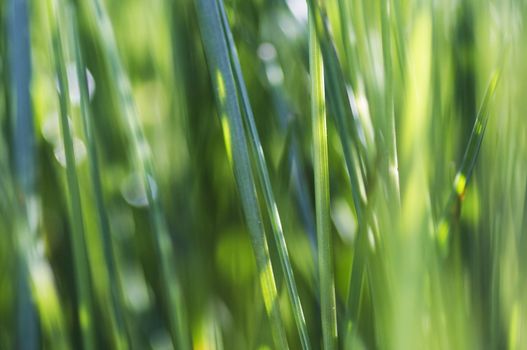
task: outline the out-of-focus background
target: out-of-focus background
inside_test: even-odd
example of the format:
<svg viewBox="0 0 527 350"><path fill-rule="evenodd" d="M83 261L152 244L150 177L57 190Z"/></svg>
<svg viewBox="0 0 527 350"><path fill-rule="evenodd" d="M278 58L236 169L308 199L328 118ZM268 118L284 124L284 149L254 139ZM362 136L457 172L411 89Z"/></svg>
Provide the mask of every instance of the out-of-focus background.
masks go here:
<svg viewBox="0 0 527 350"><path fill-rule="evenodd" d="M261 349L300 348L385 349L527 349L527 141L527 63L526 2L520 0L133 0L1 0L0 9L0 349ZM321 95L314 97L316 56L325 70ZM316 123L315 101L326 101L325 129ZM324 144L327 135L328 159L315 156ZM213 68L223 59L229 67ZM225 108L224 101L232 102L235 110ZM334 299L334 309L325 302Z"/></svg>

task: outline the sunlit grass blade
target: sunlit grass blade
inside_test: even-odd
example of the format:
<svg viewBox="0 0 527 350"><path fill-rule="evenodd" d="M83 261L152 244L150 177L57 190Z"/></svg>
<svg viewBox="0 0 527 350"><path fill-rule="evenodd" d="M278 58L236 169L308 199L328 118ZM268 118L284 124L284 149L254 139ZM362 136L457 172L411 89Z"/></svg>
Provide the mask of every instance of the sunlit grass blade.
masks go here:
<svg viewBox="0 0 527 350"><path fill-rule="evenodd" d="M331 238L329 184L329 173L326 116L324 85L324 68L322 57L315 30L316 17L313 16L313 9L309 10L309 60L311 83L311 107L313 135L313 153L315 188L316 221L318 244L318 264L323 341L323 348L327 350L335 349L337 345L337 329L336 306L333 271L332 242Z"/></svg>
<svg viewBox="0 0 527 350"><path fill-rule="evenodd" d="M439 221L436 231L437 240L442 253L446 255L448 252L451 239L451 231L453 222L459 215L461 202L464 198L465 192L471 178L478 157L490 114L489 104L494 94L500 75L499 71L494 73L488 85L479 110L461 163L455 177L450 195L442 216Z"/></svg>
<svg viewBox="0 0 527 350"><path fill-rule="evenodd" d="M304 314L298 293L294 276L285 239L281 221L270 180L266 161L262 146L254 118L236 49L222 0L216 0L222 19L223 28L230 55L230 61L238 94L240 98L243 112L242 115L249 130L249 134L248 138L251 145L251 149L256 159L258 177L262 184L265 201L279 255L281 266L285 277L287 288L292 306L295 320L303 349L310 349L310 344Z"/></svg>
<svg viewBox="0 0 527 350"><path fill-rule="evenodd" d="M233 168L240 195L245 216L253 244L266 311L270 319L276 346L281 349L288 348L278 304L276 285L256 191L255 181L251 166L249 151L245 133L235 80L231 66L228 44L222 30L222 20L217 0L198 0L197 5L198 16L201 32L201 36L218 107L229 159Z"/></svg>
<svg viewBox="0 0 527 350"><path fill-rule="evenodd" d="M389 1L381 1L381 22L382 40L385 90L384 93L384 126L386 138L385 147L387 150L388 185L390 190L390 195L389 199L395 204L391 208L397 208L397 205L400 200L398 170L397 147L395 124L394 97L394 77L392 59L392 35L390 17L390 5Z"/></svg>
<svg viewBox="0 0 527 350"><path fill-rule="evenodd" d="M527 187L526 185L525 190L523 208L523 216L522 220L521 229L519 233L518 231L517 243L519 259L520 271L525 271L527 268L527 254L524 254L525 250L527 247ZM527 281L527 273L520 273L521 277L522 275L520 286L521 290Z"/></svg>
<svg viewBox="0 0 527 350"><path fill-rule="evenodd" d="M349 77L352 89L357 89L357 84L358 78L357 74L352 74L356 72L349 72L352 69L357 67L358 62L357 62L355 50L356 50L356 43L353 42L352 36L356 35L354 31L350 13L350 8L351 6L350 1L342 0L338 0L339 18L341 27L342 43L344 50L345 61L348 69L348 79Z"/></svg>
<svg viewBox="0 0 527 350"><path fill-rule="evenodd" d="M367 179L367 171L368 163L366 146L364 142L362 126L359 121L359 117L354 112L350 104L350 99L354 99L353 93L348 94L342 69L335 47L331 38L327 22L327 18L320 4L314 0L308 0L309 9L312 13L314 25L318 42L322 55L324 64L325 86L327 93L327 101L333 116L334 116L343 150L346 168L350 182L351 190L358 223L360 224L364 223L363 210L365 199L361 197L360 187L360 183L364 184ZM348 131L351 129L351 139Z"/></svg>
<svg viewBox="0 0 527 350"><path fill-rule="evenodd" d="M141 184L145 190L149 206L148 208L153 229L154 256L160 269L163 301L168 308L166 315L169 321L169 328L174 346L182 350L190 348L189 331L183 299L182 289L176 269L172 242L162 210L160 200L154 192L151 179L156 179L150 149L138 117L138 113L135 105L130 84L119 57L111 23L102 2L98 0L83 2L86 8L88 16L94 19L94 29L96 36L102 47L102 52L105 62L108 66L109 81L111 81L111 87L116 93L119 103L120 116L124 119L131 148L130 157L136 170L140 175Z"/></svg>
<svg viewBox="0 0 527 350"><path fill-rule="evenodd" d="M354 333L358 316L364 279L367 263L368 251L367 236L368 218L365 212L367 204L367 193L361 194L361 187L367 188L368 172L368 154L364 140L362 126L359 121L359 117L351 106L350 99L354 99L353 92L348 93L344 76L335 47L332 41L327 23L327 19L321 4L311 0L308 3L312 16L314 34L320 46L325 71L324 73L328 104L334 117L342 146L347 173L349 178L358 226L357 230L358 236L355 245L347 304L347 318ZM350 126L348 120L351 124L351 136L349 132ZM345 10L345 6L341 5L341 10Z"/></svg>
<svg viewBox="0 0 527 350"><path fill-rule="evenodd" d="M406 65L406 59L407 52L405 49L403 34L404 32L404 27L402 18L401 13L401 2L396 0L389 0L386 6L389 6L391 20L391 25L393 28L393 36L395 43L395 47L397 54L397 58L399 70L404 83L405 75L404 73Z"/></svg>
<svg viewBox="0 0 527 350"><path fill-rule="evenodd" d="M92 117L89 105L88 82L87 83L86 71L80 46L80 38L78 32L78 24L75 11L71 4L67 7L68 21L68 32L71 45L74 49L75 64L77 69L77 80L79 85L80 99L80 112L84 135L87 145L87 154L91 184L93 189L96 205L97 213L98 227L101 235L104 254L104 261L107 272L109 291L110 296L104 299L110 299L109 310L103 310L104 313L108 312L110 318L111 328L110 337L114 340L112 341L114 349L122 349L129 348L125 326L123 306L123 298L122 287L116 269L116 259L112 247L112 241L107 212L104 204L100 171L97 150L94 137L94 132L91 119ZM106 304L106 300L100 302Z"/></svg>
<svg viewBox="0 0 527 350"><path fill-rule="evenodd" d="M48 0L48 13L52 37L53 55L59 90L60 122L66 161L66 171L71 232L71 237L75 276L75 285L78 301L77 317L82 337L83 349L96 349L96 333L94 327L95 322L89 262L87 258L86 239L77 171L72 137L68 118L69 108L69 90L65 66L61 23L57 20L59 17L57 0Z"/></svg>

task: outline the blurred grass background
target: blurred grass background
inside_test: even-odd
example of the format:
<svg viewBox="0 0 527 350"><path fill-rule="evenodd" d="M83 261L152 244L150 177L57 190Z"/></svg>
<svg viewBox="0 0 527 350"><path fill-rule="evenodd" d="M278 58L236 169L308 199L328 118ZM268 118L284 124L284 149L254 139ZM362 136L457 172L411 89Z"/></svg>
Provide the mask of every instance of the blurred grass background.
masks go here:
<svg viewBox="0 0 527 350"><path fill-rule="evenodd" d="M521 0L80 0L0 0L0 349L333 349L527 349L527 132L525 92L527 88L525 29L527 4Z"/></svg>

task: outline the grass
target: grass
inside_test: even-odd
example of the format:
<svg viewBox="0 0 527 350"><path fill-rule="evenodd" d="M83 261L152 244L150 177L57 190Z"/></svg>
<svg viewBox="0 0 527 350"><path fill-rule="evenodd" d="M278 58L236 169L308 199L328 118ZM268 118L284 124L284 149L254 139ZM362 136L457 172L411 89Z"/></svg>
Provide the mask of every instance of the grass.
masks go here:
<svg viewBox="0 0 527 350"><path fill-rule="evenodd" d="M332 259L332 247L330 229L329 190L329 175L326 116L324 72L324 67L322 61L322 56L316 35L315 20L312 9L310 13L309 26L309 67L311 82L311 106L313 138L313 161L315 184L315 203L318 252L318 264L321 316L323 339L323 348L328 349L335 349L337 341L336 312Z"/></svg>
<svg viewBox="0 0 527 350"><path fill-rule="evenodd" d="M320 349L527 349L524 253L527 222L526 144L524 47L526 8L521 1L288 0L284 1L192 0L6 0L0 4L0 115L0 325L1 349Z"/></svg>

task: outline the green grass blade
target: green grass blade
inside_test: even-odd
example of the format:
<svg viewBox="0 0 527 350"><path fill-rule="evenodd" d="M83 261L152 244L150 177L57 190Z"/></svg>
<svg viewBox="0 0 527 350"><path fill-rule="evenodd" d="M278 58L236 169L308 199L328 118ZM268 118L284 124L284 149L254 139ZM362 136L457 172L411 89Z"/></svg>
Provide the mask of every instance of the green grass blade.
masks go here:
<svg viewBox="0 0 527 350"><path fill-rule="evenodd" d="M314 213L312 206L313 202L308 187L308 179L302 170L304 167L299 140L299 132L301 125L293 116L295 112L290 100L289 92L285 87L283 82L279 83L269 81L266 71L273 69L278 62L276 58L272 60L261 59L261 67L260 72L262 80L267 81L271 94L277 121L281 131L289 139L285 153L288 155L283 157L284 165L287 161L291 169L291 182L294 188L294 194L300 216L307 236L311 246L314 259L316 259L316 239Z"/></svg>
<svg viewBox="0 0 527 350"><path fill-rule="evenodd" d="M328 154L324 84L324 68L320 48L316 36L313 10L311 9L309 17L309 59L311 82L311 105L313 136L315 192L316 221L318 244L318 262L321 308L323 339L324 349L328 350L335 349L337 345L337 331L336 306L334 284L330 218L329 201L329 177Z"/></svg>
<svg viewBox="0 0 527 350"><path fill-rule="evenodd" d="M70 216L70 222L72 230L72 235L71 239L74 262L76 289L78 300L78 320L82 338L82 343L85 350L94 349L96 340L94 327L95 323L89 263L87 257L86 242L78 176L76 170L75 156L73 146L73 141L68 120L69 106L69 91L65 65L62 34L63 30L59 18L59 5L56 0L49 0L48 5L50 25L52 29L52 38L53 54L59 89L60 121L66 160L66 171Z"/></svg>
<svg viewBox="0 0 527 350"><path fill-rule="evenodd" d="M525 253L525 249L527 248L527 185L525 189L523 204L522 222L520 230L517 235L516 240L517 249L517 253L520 258L518 264L521 278L520 276L519 290L522 291L527 281L527 275L526 271L527 267L527 257Z"/></svg>
<svg viewBox="0 0 527 350"><path fill-rule="evenodd" d="M479 153L485 132L489 117L489 103L493 96L499 80L500 72L495 72L488 85L471 133L461 164L455 176L451 193L436 231L436 235L440 249L443 254L447 254L451 238L451 229L452 223L460 213L459 207L464 196L467 187L471 178Z"/></svg>
<svg viewBox="0 0 527 350"><path fill-rule="evenodd" d="M331 38L325 13L319 4L314 0L308 0L309 8L313 15L313 20L316 34L324 62L328 105L334 116L343 150L346 167L351 187L353 200L358 222L360 224L365 223L364 218L363 211L365 199L361 197L359 180L363 182L367 179L367 152L365 144L361 140L363 133L362 127L359 121L359 117L354 112L350 104L350 98L353 99L353 94L348 95L344 75L337 54L335 46ZM351 128L351 143L348 132ZM347 122L351 120L351 124Z"/></svg>
<svg viewBox="0 0 527 350"><path fill-rule="evenodd" d="M398 65L401 76L404 83L405 75L404 73L406 65L406 55L407 53L405 49L404 40L402 36L404 32L404 27L402 18L401 13L401 1L393 0L389 0L389 6L391 18L392 18L393 36L395 43L395 48L397 53Z"/></svg>
<svg viewBox="0 0 527 350"><path fill-rule="evenodd" d="M38 330L37 310L42 328L42 334L52 347L58 349L66 349L68 345L65 333L65 325L53 274L48 261L36 247L39 242L37 231L40 213L37 203L36 184L36 167L35 140L30 92L31 70L31 61L29 37L29 22L27 10L27 1L9 1L8 31L11 72L11 100L14 113L14 132L13 143L14 173L18 181L16 189L19 202L12 201L12 205L17 208L15 219L15 229L17 233L17 249L19 269L18 286L18 314L17 347L24 349L35 349L40 342Z"/></svg>
<svg viewBox="0 0 527 350"><path fill-rule="evenodd" d="M31 77L29 33L29 27L26 1L10 0L7 4L8 11L7 16L7 24L11 80L10 93L11 107L14 112L14 160L15 173L19 183L20 191L22 195L25 218L29 209L26 202L34 195L35 177L35 166L34 135L29 86ZM21 249L18 261L19 275L18 279L17 318L17 346L23 349L37 348L39 342L38 335L38 325L36 311L32 303L27 262ZM35 232L30 232L29 235L34 236ZM23 231L18 235L26 235Z"/></svg>
<svg viewBox="0 0 527 350"><path fill-rule="evenodd" d="M222 19L223 29L230 54L231 66L233 72L238 93L241 98L241 103L243 110L242 114L249 130L249 140L251 144L251 148L256 158L258 177L262 184L268 216L269 215L282 269L285 277L287 288L292 306L295 320L303 349L310 349L310 344L304 314L298 293L285 239L280 216L274 196L269 176L267 164L254 118L236 49L222 0L217 0L217 4L221 14Z"/></svg>
<svg viewBox="0 0 527 350"><path fill-rule="evenodd" d="M149 205L149 213L154 233L153 237L155 249L155 257L160 268L163 299L168 308L167 316L169 321L169 327L173 342L176 347L183 350L190 348L189 335L186 319L186 313L183 301L182 289L176 269L172 244L166 222L163 215L159 198L154 194L150 179L156 179L153 167L149 146L139 121L138 114L133 97L130 84L119 57L111 23L102 2L98 0L83 2L86 7L88 15L94 19L96 35L102 46L102 53L106 63L109 67L108 72L114 90L118 95L120 114L124 119L131 147L130 156L135 167L141 176L142 185L145 189Z"/></svg>
<svg viewBox="0 0 527 350"><path fill-rule="evenodd" d="M357 230L358 236L355 246L347 304L348 321L352 322L350 326L354 329L359 313L361 295L368 256L367 231L368 219L365 212L367 204L367 198L363 198L360 192L360 183L364 183L367 178L367 151L361 140L361 136L363 132L359 117L351 107L349 98L353 98L353 94L348 95L342 70L335 47L330 36L326 16L320 5L315 0L307 1L314 18L314 33L320 45L325 71L327 98L328 103L334 116L343 150L346 168L350 182L358 226ZM351 120L351 143L350 141L348 120Z"/></svg>
<svg viewBox="0 0 527 350"><path fill-rule="evenodd" d="M347 66L348 72L348 78L350 79L350 82L353 89L357 89L357 82L358 78L357 74L352 74L355 72L349 72L353 69L356 69L358 64L357 59L355 52L356 48L356 44L351 37L352 36L357 35L353 32L352 23L349 7L353 5L349 1L343 0L338 0L338 6L339 18L341 27L342 43L344 50L345 62Z"/></svg>
<svg viewBox="0 0 527 350"><path fill-rule="evenodd" d="M395 125L394 96L394 76L392 64L392 37L389 6L391 6L389 1L380 1L381 13L381 21L382 41L384 72L385 95L384 110L385 120L383 124L385 125L386 145L388 155L387 159L388 175L388 182L390 190L390 200L399 205L400 201L397 150L396 132ZM398 207L395 204L393 208Z"/></svg>
<svg viewBox="0 0 527 350"><path fill-rule="evenodd" d="M110 310L105 310L105 312L109 311L111 326L112 330L110 334L113 339L113 347L116 349L124 349L129 348L124 321L123 308L123 298L122 287L116 269L116 259L112 247L112 241L107 212L104 203L98 156L94 136L93 126L91 120L92 117L89 105L88 86L86 75L86 68L84 64L80 46L80 38L78 32L78 24L75 11L70 4L67 12L71 45L74 49L74 55L76 64L80 95L80 102L82 127L87 146L87 156L89 164L89 171L96 204L98 224L102 237L105 267L108 272L108 283L110 290Z"/></svg>
<svg viewBox="0 0 527 350"><path fill-rule="evenodd" d="M288 347L283 327L278 305L276 285L273 272L256 192L255 181L251 166L250 157L236 88L236 84L231 66L227 41L223 34L220 11L216 0L198 0L197 9L202 39L218 106L228 155L233 168L239 191L245 216L250 232L259 273L261 286L266 310L270 318L274 337L277 348L284 349Z"/></svg>

